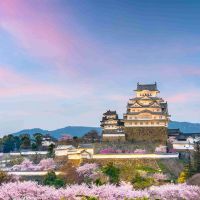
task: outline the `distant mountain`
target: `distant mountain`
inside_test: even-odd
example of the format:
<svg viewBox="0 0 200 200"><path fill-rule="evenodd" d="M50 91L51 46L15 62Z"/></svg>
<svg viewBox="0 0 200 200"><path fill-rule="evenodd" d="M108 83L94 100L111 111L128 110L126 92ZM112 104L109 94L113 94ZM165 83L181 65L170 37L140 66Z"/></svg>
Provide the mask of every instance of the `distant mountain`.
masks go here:
<svg viewBox="0 0 200 200"><path fill-rule="evenodd" d="M75 126L69 126L67 127L58 129L50 131L41 129L40 128L26 129L20 131L12 134L16 135L27 134L28 134L32 135L36 133L48 134L57 139L61 137L64 134L68 134L72 136L76 136L80 137L87 133L88 132L92 130L96 130L100 135L101 131L101 128L97 127L93 127Z"/></svg>
<svg viewBox="0 0 200 200"><path fill-rule="evenodd" d="M101 133L101 128L99 127L93 127L75 126L67 126L67 127L54 130L50 131L41 129L40 128L26 129L13 134L16 135L18 135L27 133L31 135L32 135L35 133L49 134L53 137L57 139L61 137L64 134L69 134L73 136L77 136L80 137L84 135L86 133L92 130L96 130L100 135ZM169 128L178 128L184 133L200 133L200 123L179 122L176 121L171 121L169 124Z"/></svg>
<svg viewBox="0 0 200 200"><path fill-rule="evenodd" d="M178 128L184 133L200 133L200 123L196 123L184 122L171 121L169 124L169 128L175 129L173 128Z"/></svg>

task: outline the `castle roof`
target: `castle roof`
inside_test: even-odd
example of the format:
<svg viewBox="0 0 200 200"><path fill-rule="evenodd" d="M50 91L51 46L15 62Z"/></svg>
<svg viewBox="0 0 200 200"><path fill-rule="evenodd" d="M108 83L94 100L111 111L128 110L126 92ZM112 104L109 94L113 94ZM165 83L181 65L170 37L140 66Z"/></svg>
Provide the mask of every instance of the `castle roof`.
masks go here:
<svg viewBox="0 0 200 200"><path fill-rule="evenodd" d="M179 128L175 129L168 129L168 136L177 136L182 134L182 133Z"/></svg>
<svg viewBox="0 0 200 200"><path fill-rule="evenodd" d="M167 114L168 114L168 109L167 102L162 102L160 103L162 111Z"/></svg>
<svg viewBox="0 0 200 200"><path fill-rule="evenodd" d="M116 111L113 111L109 110L102 115L116 115L117 114Z"/></svg>
<svg viewBox="0 0 200 200"><path fill-rule="evenodd" d="M142 84L138 83L137 86L136 92L137 91L147 90L152 91L158 91L157 87L157 83L156 82L153 84Z"/></svg>

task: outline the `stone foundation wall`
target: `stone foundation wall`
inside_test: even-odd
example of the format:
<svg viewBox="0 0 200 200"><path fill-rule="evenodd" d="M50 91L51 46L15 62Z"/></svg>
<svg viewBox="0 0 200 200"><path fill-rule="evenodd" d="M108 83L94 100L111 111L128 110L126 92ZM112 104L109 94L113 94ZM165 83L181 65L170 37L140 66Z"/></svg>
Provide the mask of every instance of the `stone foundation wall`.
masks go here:
<svg viewBox="0 0 200 200"><path fill-rule="evenodd" d="M165 127L125 127L125 132L126 140L129 141L134 142L139 141L143 141L158 142L165 145L167 141L167 135L168 137L167 128Z"/></svg>
<svg viewBox="0 0 200 200"><path fill-rule="evenodd" d="M124 142L125 140L125 136L120 136L118 137L114 136L116 137L110 136L109 137L107 136L104 137L103 135L102 140L104 142Z"/></svg>

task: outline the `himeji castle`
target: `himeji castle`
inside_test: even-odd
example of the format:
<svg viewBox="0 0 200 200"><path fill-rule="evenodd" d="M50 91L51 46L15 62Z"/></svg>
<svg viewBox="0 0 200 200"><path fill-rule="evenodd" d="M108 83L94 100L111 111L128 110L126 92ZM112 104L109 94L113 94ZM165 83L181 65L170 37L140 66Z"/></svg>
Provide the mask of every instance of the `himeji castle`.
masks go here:
<svg viewBox="0 0 200 200"><path fill-rule="evenodd" d="M135 96L129 99L126 112L123 116L123 119L119 119L116 111L109 110L103 114L103 117L101 122L102 132L102 136L104 141L109 140L140 140L141 138L149 140L163 140L159 137L164 137L166 140L167 134L167 130L170 114L169 116L167 102L163 100L164 99L158 96L160 92L157 87L157 83L151 84L143 84L137 83L137 88L133 91L135 91ZM143 137L146 135L148 137Z"/></svg>

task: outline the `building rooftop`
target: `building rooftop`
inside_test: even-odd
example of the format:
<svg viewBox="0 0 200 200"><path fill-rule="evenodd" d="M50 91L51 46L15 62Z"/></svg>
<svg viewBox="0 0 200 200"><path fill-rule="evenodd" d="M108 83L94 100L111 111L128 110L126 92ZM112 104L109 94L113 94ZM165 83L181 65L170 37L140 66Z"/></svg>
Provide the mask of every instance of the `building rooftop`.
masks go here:
<svg viewBox="0 0 200 200"><path fill-rule="evenodd" d="M117 114L116 111L113 111L109 110L107 111L102 115L116 115Z"/></svg>
<svg viewBox="0 0 200 200"><path fill-rule="evenodd" d="M137 87L136 91L148 90L151 91L158 91L157 87L157 83L156 82L153 84L143 84L137 83Z"/></svg>

